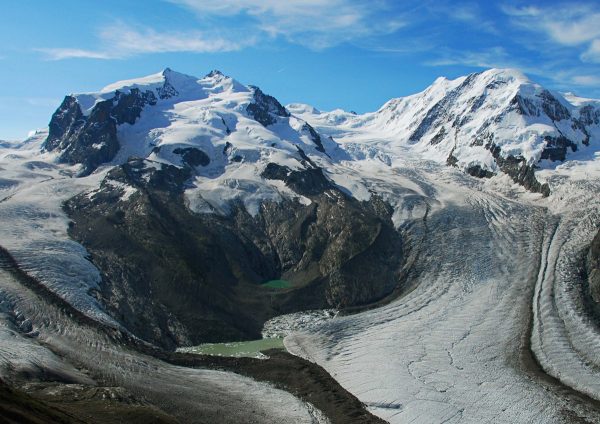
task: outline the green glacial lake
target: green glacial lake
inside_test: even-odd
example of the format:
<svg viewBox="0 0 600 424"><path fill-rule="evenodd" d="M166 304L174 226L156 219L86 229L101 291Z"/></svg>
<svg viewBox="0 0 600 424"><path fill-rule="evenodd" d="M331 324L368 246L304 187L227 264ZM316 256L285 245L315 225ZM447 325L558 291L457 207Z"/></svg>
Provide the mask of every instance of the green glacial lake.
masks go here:
<svg viewBox="0 0 600 424"><path fill-rule="evenodd" d="M282 289L284 289L292 287L292 285L289 281L283 280L271 280L261 284L261 286L269 288Z"/></svg>
<svg viewBox="0 0 600 424"><path fill-rule="evenodd" d="M284 349L283 338L267 338L258 340L239 342L215 343L211 343L203 344L198 346L181 348L177 349L178 352L190 353L208 355L230 357L246 357L259 358L263 355L260 352L271 349Z"/></svg>

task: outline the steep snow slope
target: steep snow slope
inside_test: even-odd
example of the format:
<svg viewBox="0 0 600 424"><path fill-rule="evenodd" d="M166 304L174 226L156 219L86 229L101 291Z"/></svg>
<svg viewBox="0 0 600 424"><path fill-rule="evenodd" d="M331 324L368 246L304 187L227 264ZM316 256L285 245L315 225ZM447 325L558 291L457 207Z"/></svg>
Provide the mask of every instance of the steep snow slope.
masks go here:
<svg viewBox="0 0 600 424"><path fill-rule="evenodd" d="M553 93L532 82L517 70L492 69L453 80L439 78L423 92L411 96L391 100L376 112L358 115L338 110L323 113L304 105L290 105L290 109L324 133L331 135L339 142L357 143L374 145L379 150L397 150L400 146L411 145L413 151L421 151L423 156L438 162L456 166L476 176L490 176L505 171L516 181L535 191L548 192L533 182L533 176L527 172L535 166L553 167L552 161L561 161L577 150L585 151L590 143L600 138L600 102L592 100L577 100L572 96L568 96L572 103L558 93Z"/></svg>
<svg viewBox="0 0 600 424"><path fill-rule="evenodd" d="M103 163L110 165L122 164L131 156L146 158L150 166L172 165L190 167L197 177L191 182L197 187L187 193L193 210L227 212L231 202L242 200L254 216L262 200L280 198L280 191L292 197L294 193L276 182L263 180L260 176L267 163L274 162L292 169L305 169L305 155L317 161L331 162L331 158L341 154L335 143L318 135L306 122L290 114L273 97L266 95L257 87L245 86L215 70L201 79L166 70L148 77L111 84L99 92L67 96L50 124L50 133L44 147L50 151L60 151L62 161L82 164L82 173L89 173ZM106 126L106 131L96 131L98 124Z"/></svg>

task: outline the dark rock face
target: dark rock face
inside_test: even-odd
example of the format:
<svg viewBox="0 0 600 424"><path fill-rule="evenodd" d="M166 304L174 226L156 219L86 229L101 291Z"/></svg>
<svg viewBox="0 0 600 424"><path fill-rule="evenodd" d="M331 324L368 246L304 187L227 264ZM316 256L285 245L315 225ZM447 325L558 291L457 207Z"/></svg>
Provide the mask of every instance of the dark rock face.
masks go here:
<svg viewBox="0 0 600 424"><path fill-rule="evenodd" d="M190 147L191 148L177 148L173 150L173 153L181 155L184 163L189 166L193 167L200 166L206 166L210 163L210 159L208 155L204 152L199 149Z"/></svg>
<svg viewBox="0 0 600 424"><path fill-rule="evenodd" d="M539 193L546 197L550 194L550 190L548 184L542 184L535 178L535 167L528 165L523 157L517 157L510 155L506 157L502 157L500 153L502 149L492 144L485 147L490 150L490 151L502 171L509 175L513 180L515 182L522 185L528 190Z"/></svg>
<svg viewBox="0 0 600 424"><path fill-rule="evenodd" d="M116 104L112 109L111 114L116 120L118 125L119 124L127 123L133 125L138 118L139 118L143 108L146 104L155 105L157 101L156 97L153 92L147 91L143 93L137 88L132 88L129 93L125 93L118 91L115 92L115 96L113 100Z"/></svg>
<svg viewBox="0 0 600 424"><path fill-rule="evenodd" d="M482 169L479 165L475 165L468 168L467 168L466 172L470 175L479 178L490 178L494 176L495 174L487 170Z"/></svg>
<svg viewBox="0 0 600 424"><path fill-rule="evenodd" d="M120 149L120 145L116 133L116 126L125 123L134 124L146 105L156 105L157 99L153 92L149 91L141 92L138 88L133 88L127 93L116 90L114 98L97 102L88 116L84 116L75 97L71 96L66 96L61 105L53 115L49 127L49 134L44 144L44 149L48 151L57 150L61 151L60 161L71 164L83 164L81 175L86 175L92 172L101 164L112 160Z"/></svg>
<svg viewBox="0 0 600 424"><path fill-rule="evenodd" d="M166 80L163 86L157 90L160 99L166 99L174 97L179 95L179 92L172 86L168 80Z"/></svg>
<svg viewBox="0 0 600 424"><path fill-rule="evenodd" d="M546 197L550 194L550 190L548 184L542 184L535 178L535 167L527 164L525 159L521 157L517 157L510 155L506 157L502 157L500 148L492 143L487 143L484 147L490 151L496 162L502 171L507 174L517 183L523 186L528 190L539 193ZM490 178L495 175L493 172L483 169L478 165L467 168L466 172L471 175L480 178ZM454 155L452 150L446 161L447 166L457 166L458 160ZM484 139L481 139L482 144Z"/></svg>
<svg viewBox="0 0 600 424"><path fill-rule="evenodd" d="M116 134L116 120L110 115L113 107L111 100L102 101L97 103L88 117L84 117L79 106L73 97L67 96L59 108L52 117L49 136L43 146L48 151L57 149L61 151L61 161L66 163L83 165L82 175L86 175L92 172L100 164L111 160L116 154L120 147Z"/></svg>
<svg viewBox="0 0 600 424"><path fill-rule="evenodd" d="M445 127L441 127L437 134L434 136L430 142L431 145L435 145L440 143L444 138L446 136L446 132Z"/></svg>
<svg viewBox="0 0 600 424"><path fill-rule="evenodd" d="M597 109L590 105L586 105L580 109L580 120L583 125L596 125L600 124L600 109Z"/></svg>
<svg viewBox="0 0 600 424"><path fill-rule="evenodd" d="M458 159L453 155L454 152L454 148L449 155L446 161L447 166L451 166L456 167L458 163Z"/></svg>
<svg viewBox="0 0 600 424"><path fill-rule="evenodd" d="M546 146L542 152L541 159L548 159L552 161L563 161L566 159L566 155L569 147L574 153L577 149L577 145L567 138L563 136L555 137L545 136Z"/></svg>
<svg viewBox="0 0 600 424"><path fill-rule="evenodd" d="M247 113L254 119L266 127L276 122L276 117L289 117L290 113L280 104L278 100L271 96L263 93L258 87L250 86L254 93L254 102L248 105L246 109Z"/></svg>
<svg viewBox="0 0 600 424"><path fill-rule="evenodd" d="M66 96L62 103L53 115L49 125L49 133L43 148L48 151L57 150L61 151L60 160L66 163L75 164L79 163L83 165L82 175L90 174L101 164L112 160L120 149L120 145L117 136L117 126L125 123L133 125L139 118L142 111L146 105L155 105L157 101L156 97L152 91L143 92L137 88L133 88L128 92L116 91L113 99L98 101L88 116L84 116L76 98L72 96ZM165 85L158 91L168 97L178 94L169 89L169 82L165 80Z"/></svg>
<svg viewBox="0 0 600 424"><path fill-rule="evenodd" d="M265 171L265 177L281 179L289 186L312 200L311 205L303 205L293 200L263 204L259 214L253 218L242 208L233 208L231 215L193 214L185 207L182 193L189 171L167 166L158 171L140 159L132 159L126 164L111 171L98 192L92 196L80 195L66 203L65 209L74 223L70 229L71 236L86 246L94 263L103 273L103 282L98 296L112 315L138 336L152 343L168 348L183 344L256 338L265 320L279 314L308 309L369 304L390 294L399 284L404 246L391 221L392 209L378 198L363 203L350 198L329 183L320 169L293 171L274 164ZM290 281L293 288L282 290L261 287L262 282L279 278ZM122 183L134 187L138 191L123 200Z"/></svg>
<svg viewBox="0 0 600 424"><path fill-rule="evenodd" d="M292 170L284 166L273 163L269 163L263 172L261 176L266 179L280 180L285 182L287 186L299 194L307 196L314 196L322 193L329 189L336 190L332 184L326 178L320 168L312 167L302 171Z"/></svg>
<svg viewBox="0 0 600 424"><path fill-rule="evenodd" d="M302 128L304 131L308 131L312 140L315 144L317 146L316 149L321 152L325 154L325 148L324 148L322 140L320 136L312 126L307 123L305 123Z"/></svg>
<svg viewBox="0 0 600 424"><path fill-rule="evenodd" d="M85 120L79 105L75 97L71 96L66 96L60 106L54 113L49 124L49 134L45 142L44 147L45 149L50 151L56 148L61 147L61 143L64 142L65 135L75 132L78 129L84 124Z"/></svg>
<svg viewBox="0 0 600 424"><path fill-rule="evenodd" d="M543 90L538 96L541 101L541 107L530 99L517 94L512 100L510 105L511 109L522 115L540 117L542 113L549 117L553 121L559 121L572 118L572 117L568 109L563 105L547 90Z"/></svg>
<svg viewBox="0 0 600 424"><path fill-rule="evenodd" d="M564 106L549 92L550 91L545 90L538 96L543 100L542 105L542 109L544 113L554 121L558 121L572 118L568 109Z"/></svg>

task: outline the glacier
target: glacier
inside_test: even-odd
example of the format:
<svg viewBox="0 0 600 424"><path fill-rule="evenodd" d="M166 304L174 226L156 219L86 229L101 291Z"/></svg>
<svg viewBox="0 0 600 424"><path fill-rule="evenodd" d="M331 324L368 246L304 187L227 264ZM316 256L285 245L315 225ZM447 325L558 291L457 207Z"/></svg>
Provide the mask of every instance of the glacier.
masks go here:
<svg viewBox="0 0 600 424"><path fill-rule="evenodd" d="M323 112L300 102L283 107L260 92L216 71L200 79L167 69L149 77L111 84L98 92L73 95L83 117L90 117L97 105L134 90L153 93L155 104L144 104L134 123L124 122L115 127L120 151L86 175L81 175L81 164L64 162L60 150L43 149L48 130L40 130L23 143L0 146L0 246L10 253L20 268L100 327L131 334L106 312L93 293L102 282L84 247L68 237L69 220L61 203L82 192L92 197L110 170L133 156L143 158L146 167L184 166L184 157L175 151L201 149L210 163L195 167L184 194L188 206L194 213L227 215L233 205L242 204L249 214L257 217L263 204L292 198L305 205L312 201L280 181L263 178L262 173L270 162L295 170L318 167L332 183L362 203L377 195L392 207L394 227L412 244L403 294L387 304L355 314L340 314L313 325L292 326L284 342L288 350L321 366L376 415L392 423L549 422L600 422L600 329L584 308L582 260L600 225L600 101L548 91L518 71L493 69L451 81L441 77L420 94L391 100L376 112L359 115L341 110ZM120 347L93 325L83 326L0 269L0 302L3 306L0 340L0 376L9 379L12 371L50 370L72 381L89 383L89 377L73 364L81 363L113 384L123 384L137 392L150 385L165 385L180 395L178 406L189 411L199 408L215 409L214 399L226 391L234 394L236 408L261 405L254 417L263 422L315 422L320 413L288 393L233 373L177 367ZM19 323L28 320L33 337L25 337L10 318L10 311L18 311ZM267 125L249 108L259 96L266 104ZM135 194L135 187L119 186L124 201ZM204 385L200 404L193 406L195 390ZM157 388L148 395L160 403L161 393Z"/></svg>

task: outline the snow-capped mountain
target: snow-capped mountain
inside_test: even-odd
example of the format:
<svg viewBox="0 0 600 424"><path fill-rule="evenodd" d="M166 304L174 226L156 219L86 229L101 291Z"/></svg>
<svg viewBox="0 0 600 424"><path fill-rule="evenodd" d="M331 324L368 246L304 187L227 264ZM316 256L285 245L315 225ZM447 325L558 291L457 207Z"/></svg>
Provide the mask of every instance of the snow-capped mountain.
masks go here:
<svg viewBox="0 0 600 424"><path fill-rule="evenodd" d="M548 187L536 182L534 168L552 166L551 162L564 161L571 152L587 149L591 142L600 142L600 102L552 92L531 81L519 71L508 69L491 69L453 80L439 78L423 92L403 98L392 99L376 112L358 115L339 110L323 113L303 105L289 105L291 109L325 133L335 134L353 141L379 139L381 148L393 151L404 145L423 152L426 157L458 167L475 176L487 177L504 172L529 189L548 193Z"/></svg>
<svg viewBox="0 0 600 424"><path fill-rule="evenodd" d="M212 410L207 421L239 422L248 409L251 422L321 422L319 407L337 422L381 422L364 409L392 422L570 422L573 417L599 423L600 407L578 393L600 400L599 318L600 102L548 91L514 70L491 70L450 81L441 77L422 93L389 101L378 111L361 115L341 110L325 112L299 102L284 107L273 97L215 71L200 79L167 69L156 75L114 83L95 93L67 95L48 125L21 143L0 143L0 379L52 379L45 395L81 389L105 398L97 386L112 385L106 393L142 393L153 413L163 409L183 423ZM241 372L245 363L260 377L291 375L289 365L298 364L300 379L292 378L291 391L309 393L311 405L221 369L228 359L205 360L166 351L201 343L259 338L265 322L281 315L282 322L300 320L285 340L286 350L313 361L313 365L285 355L283 362L235 361L230 369ZM348 311L310 326L298 311L332 308ZM349 408L338 401L339 389L324 381L319 364L356 397ZM219 367L219 372L189 367ZM284 372L271 373L273 362ZM222 404L241 406L223 410Z"/></svg>
<svg viewBox="0 0 600 424"><path fill-rule="evenodd" d="M392 211L378 199L362 203L329 175L349 157L339 146L257 87L245 86L215 70L201 79L167 70L151 76L112 84L95 93L67 95L51 120L42 155L66 173L97 184L64 202L62 208L73 222L68 233L88 247L103 276L103 301L111 316L119 316L125 327L149 341L171 347L178 344L256 336L262 323L277 312L367 303L391 294L403 265L403 242L392 220ZM292 283L293 294L267 292L260 284L280 277ZM172 263L178 263L180 290L173 292ZM387 269L385 278L374 278L376 269ZM141 326L136 315L146 315L148 321ZM198 263L196 257L211 256L211 260ZM156 258L149 265L146 258Z"/></svg>
<svg viewBox="0 0 600 424"><path fill-rule="evenodd" d="M131 157L143 158L152 166L170 165L187 168L200 178L198 189L206 188L204 207L220 210L228 209L223 199L235 200L238 196L249 202L248 206L255 209L259 205L238 192L261 192L263 197L275 197L285 188L271 189L260 176L268 162L276 162L292 169L311 167L306 155L327 160L336 155L337 146L328 138L322 138L308 123L290 114L275 98L265 94L257 87L244 85L218 71L213 71L201 79L167 69L159 73L143 78L114 83L97 92L67 96L52 118L44 150L59 153L59 161L81 165L79 175L87 175L103 164L116 165L124 163ZM228 187L230 178L242 182L244 188ZM218 185L222 190L217 194Z"/></svg>
<svg viewBox="0 0 600 424"><path fill-rule="evenodd" d="M371 149L397 154L406 145L430 159L458 167L475 176L488 177L504 172L530 190L549 194L548 186L537 181L534 174L535 168L552 166L552 162L564 161L570 153L585 149L600 138L600 102L552 92L533 82L518 71L493 69L452 80L439 78L423 92L403 98L392 99L376 112L358 115L340 110L321 112L311 106L293 103L286 108L256 87L246 86L216 70L200 79L168 70L143 78L114 83L97 92L67 96L51 120L45 150L60 152L60 161L81 164L81 175L90 173L100 165L124 163L132 155L152 162L192 167L197 175L215 180L206 188L214 191L217 177L244 179L266 196L277 196L255 175L260 175L269 161L284 164L292 168L303 167L306 156L329 162L350 158L362 138ZM351 140L352 147L341 149L333 140ZM227 209L223 202L213 202L209 206L218 210ZM230 192L225 197L246 198ZM250 166L235 166L230 164L242 162Z"/></svg>

